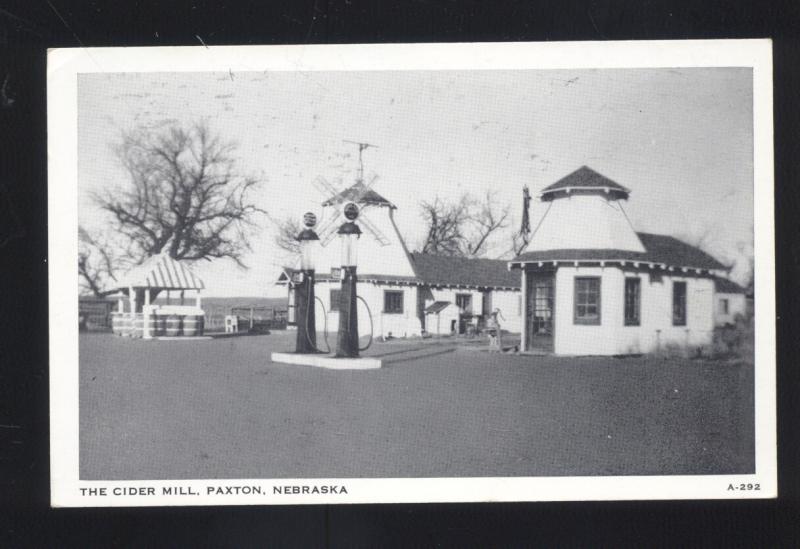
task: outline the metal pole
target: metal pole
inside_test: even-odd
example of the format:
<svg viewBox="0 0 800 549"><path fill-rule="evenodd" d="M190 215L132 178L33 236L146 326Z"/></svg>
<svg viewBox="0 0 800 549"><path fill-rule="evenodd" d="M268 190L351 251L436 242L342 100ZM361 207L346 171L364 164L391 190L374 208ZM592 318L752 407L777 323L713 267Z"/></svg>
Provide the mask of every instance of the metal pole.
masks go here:
<svg viewBox="0 0 800 549"><path fill-rule="evenodd" d="M302 219L306 228L296 237L300 245L300 271L292 276L299 276L299 280L289 281L293 284L295 321L297 329L296 338L296 353L314 353L318 352L316 341L315 296L314 288L315 282L314 255L315 243L320 239L313 229L316 224L316 217L312 212L307 212Z"/></svg>
<svg viewBox="0 0 800 549"><path fill-rule="evenodd" d="M295 284L295 318L297 319L296 348L296 353L317 353L316 342L315 299L314 287L315 279L315 271L312 269L302 270L302 281Z"/></svg>
<svg viewBox="0 0 800 549"><path fill-rule="evenodd" d="M533 320L528 317L528 311L527 302L528 298L527 279L527 273L526 264L522 263L521 266L521 302L522 324L520 350L524 352L528 350L528 330L530 321Z"/></svg>
<svg viewBox="0 0 800 549"><path fill-rule="evenodd" d="M358 206L351 202L344 206L344 216L348 221L342 224L337 232L340 236L342 247L342 273L339 314L339 332L338 330L336 357L359 358L359 346L357 308L357 276L356 272L357 254L357 241L362 231L354 221L358 218L359 212Z"/></svg>
<svg viewBox="0 0 800 549"><path fill-rule="evenodd" d="M357 283L356 266L343 266L339 309L339 326L336 357L346 357L355 358L359 357L359 344L356 289Z"/></svg>

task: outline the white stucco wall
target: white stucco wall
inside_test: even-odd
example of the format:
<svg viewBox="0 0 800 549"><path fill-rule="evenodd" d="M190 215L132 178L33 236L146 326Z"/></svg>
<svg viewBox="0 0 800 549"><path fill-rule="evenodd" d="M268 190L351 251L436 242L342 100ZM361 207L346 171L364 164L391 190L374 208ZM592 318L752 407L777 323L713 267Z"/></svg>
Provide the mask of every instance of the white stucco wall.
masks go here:
<svg viewBox="0 0 800 549"><path fill-rule="evenodd" d="M737 293L724 293L718 292L715 296L715 325L720 326L734 323L737 315L746 315L746 295ZM722 301L728 299L728 314L725 314L722 307Z"/></svg>
<svg viewBox="0 0 800 549"><path fill-rule="evenodd" d="M420 290L418 286L383 284L378 284L359 281L358 292L367 302L371 311L374 325L373 330L374 337L388 336L390 332L395 337L419 336L421 332L421 323L417 315L417 294ZM430 306L434 301L446 301L452 303L440 313L438 322L435 314L427 315L426 320L427 332L435 334L451 334L451 321L458 320L459 312L455 304L456 294L471 294L473 314L481 314L483 303L483 293L477 290L444 288L446 289L430 289L429 298L425 300L424 307ZM501 320L502 329L516 334L521 330L522 320L520 301L521 291L504 291L492 290L492 308L500 308L506 320ZM330 289L340 289L339 282L327 282L318 281L315 286L316 296L321 299L327 312L327 331L332 334L338 331L339 315L338 311L332 311L330 299ZM404 295L404 309L402 313L383 313L384 290L402 291ZM370 327L369 318L363 303L359 302L358 306L359 324L359 334L364 335L369 333ZM321 332L326 327L322 308L317 302L316 309L317 330Z"/></svg>
<svg viewBox="0 0 800 549"><path fill-rule="evenodd" d="M417 286L380 284L365 282L357 282L358 294L367 302L372 316L374 337L388 336L390 332L395 337L419 336L421 332L420 322L416 315ZM332 311L330 299L331 289L339 289L341 285L337 282L317 282L315 289L316 295L323 301L327 315L327 331L332 334L338 331L339 321L339 311ZM403 305L405 310L401 313L383 313L384 295L383 290L395 290L404 292ZM359 334L366 335L370 333L370 321L364 304L359 301L357 313ZM321 331L325 328L322 309L318 304L316 310L317 330Z"/></svg>
<svg viewBox="0 0 800 549"><path fill-rule="evenodd" d="M447 301L455 305L456 299L456 294L467 294L471 295L472 305L472 314L481 314L483 303L483 294L478 290L450 288L432 288L430 289L433 299L426 299L426 307L436 301Z"/></svg>
<svg viewBox="0 0 800 549"><path fill-rule="evenodd" d="M520 333L522 328L522 318L521 291L496 290L492 290L491 304L493 309L499 308L503 318L499 318L502 329L512 333Z"/></svg>
<svg viewBox="0 0 800 549"><path fill-rule="evenodd" d="M608 355L650 352L671 343L683 346L708 344L712 341L714 322L714 284L710 278L681 277L674 273L662 276L660 281L651 281L650 272L625 272L619 267L559 267L556 273L555 290L555 330L554 353L566 355ZM575 325L574 320L574 277L597 276L601 278L601 325ZM641 280L641 321L639 326L624 326L624 280L625 276L638 276ZM672 285L673 281L685 281L687 285L687 326L672 326Z"/></svg>
<svg viewBox="0 0 800 549"><path fill-rule="evenodd" d="M540 251L566 249L611 249L644 252L644 248L640 240L623 213L621 202L617 200L608 200L605 196L591 195L572 195L574 196L554 199L548 207L547 213L524 251Z"/></svg>

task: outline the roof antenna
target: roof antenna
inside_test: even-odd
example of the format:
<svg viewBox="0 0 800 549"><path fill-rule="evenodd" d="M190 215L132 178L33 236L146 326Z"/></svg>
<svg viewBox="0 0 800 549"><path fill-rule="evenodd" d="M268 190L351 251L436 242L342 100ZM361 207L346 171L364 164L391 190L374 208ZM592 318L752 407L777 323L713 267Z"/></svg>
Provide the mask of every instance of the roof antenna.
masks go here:
<svg viewBox="0 0 800 549"><path fill-rule="evenodd" d="M379 147L376 145L363 142L359 142L348 140L343 140L343 142L351 144L358 145L359 170L357 179L357 183L363 183L363 160L362 155L363 151L370 147L375 148Z"/></svg>

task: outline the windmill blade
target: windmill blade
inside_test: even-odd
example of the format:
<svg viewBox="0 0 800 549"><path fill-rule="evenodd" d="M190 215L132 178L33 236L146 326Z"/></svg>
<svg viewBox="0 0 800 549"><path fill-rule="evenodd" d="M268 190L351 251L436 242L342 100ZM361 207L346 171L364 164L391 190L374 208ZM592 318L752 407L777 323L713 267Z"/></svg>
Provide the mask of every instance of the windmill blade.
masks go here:
<svg viewBox="0 0 800 549"><path fill-rule="evenodd" d="M358 219L359 223L365 227L375 238L381 246L386 246L391 243L389 239L364 215L362 210L362 212Z"/></svg>
<svg viewBox="0 0 800 549"><path fill-rule="evenodd" d="M329 243L336 234L337 226L337 222L341 217L341 211L337 210L318 230L317 232L320 238L320 243L324 248Z"/></svg>
<svg viewBox="0 0 800 549"><path fill-rule="evenodd" d="M322 194L328 196L328 201L333 202L336 197L340 195L341 191L340 191L321 176L317 176L316 178L312 180L312 185Z"/></svg>
<svg viewBox="0 0 800 549"><path fill-rule="evenodd" d="M318 234L322 234L328 229L334 226L339 219L341 218L342 214L342 210L339 208L335 208L332 215L323 222L319 226L317 230Z"/></svg>
<svg viewBox="0 0 800 549"><path fill-rule="evenodd" d="M325 232L320 234L320 243L322 247L326 247L333 239L337 235L337 231L335 227L331 226Z"/></svg>

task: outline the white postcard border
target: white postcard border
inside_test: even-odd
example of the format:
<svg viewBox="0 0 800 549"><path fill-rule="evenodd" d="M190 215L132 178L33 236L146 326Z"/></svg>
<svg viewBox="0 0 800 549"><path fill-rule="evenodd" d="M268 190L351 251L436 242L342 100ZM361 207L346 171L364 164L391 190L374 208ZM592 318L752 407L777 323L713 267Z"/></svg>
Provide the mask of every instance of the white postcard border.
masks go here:
<svg viewBox="0 0 800 549"><path fill-rule="evenodd" d="M58 507L190 505L297 504L420 502L525 501L769 498L777 496L773 150L772 87L772 57L770 40L691 40L683 41L343 45L284 46L240 46L60 49L48 52L48 167L49 277L51 505ZM76 261L77 253L77 74L110 72L285 71L461 70L698 67L735 67L753 67L755 284L756 308L755 426L756 474L748 475L647 476L354 479L249 479L153 481L79 481L78 314ZM759 484L759 491L728 489L743 484ZM166 486L184 495L163 495Z"/></svg>

